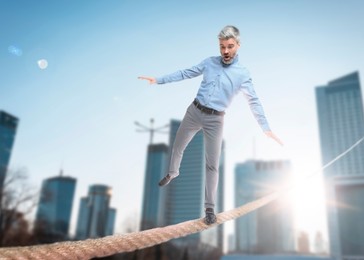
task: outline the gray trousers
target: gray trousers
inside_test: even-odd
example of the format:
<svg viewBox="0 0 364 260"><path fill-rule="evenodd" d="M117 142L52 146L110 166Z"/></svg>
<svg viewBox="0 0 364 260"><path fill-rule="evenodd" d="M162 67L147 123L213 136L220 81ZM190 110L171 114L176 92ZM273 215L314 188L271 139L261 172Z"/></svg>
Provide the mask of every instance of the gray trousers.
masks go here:
<svg viewBox="0 0 364 260"><path fill-rule="evenodd" d="M197 108L192 103L188 108L184 117L178 129L172 150L169 171L170 176L175 177L179 175L179 170L185 148L199 130L203 130L205 149L206 176L205 189L205 208L214 208L216 200L216 196L219 176L218 172L221 149L223 131L224 115L213 115L204 113Z"/></svg>

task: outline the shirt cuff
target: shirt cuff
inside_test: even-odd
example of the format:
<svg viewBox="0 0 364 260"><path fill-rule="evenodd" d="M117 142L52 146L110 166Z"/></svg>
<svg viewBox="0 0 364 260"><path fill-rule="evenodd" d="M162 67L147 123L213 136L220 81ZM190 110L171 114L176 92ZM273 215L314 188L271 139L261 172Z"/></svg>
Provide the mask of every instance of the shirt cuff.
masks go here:
<svg viewBox="0 0 364 260"><path fill-rule="evenodd" d="M165 82L163 78L164 77L156 77L156 80L157 84L164 84Z"/></svg>
<svg viewBox="0 0 364 260"><path fill-rule="evenodd" d="M272 131L271 130L268 124L261 124L260 126L261 128L264 132L268 131Z"/></svg>

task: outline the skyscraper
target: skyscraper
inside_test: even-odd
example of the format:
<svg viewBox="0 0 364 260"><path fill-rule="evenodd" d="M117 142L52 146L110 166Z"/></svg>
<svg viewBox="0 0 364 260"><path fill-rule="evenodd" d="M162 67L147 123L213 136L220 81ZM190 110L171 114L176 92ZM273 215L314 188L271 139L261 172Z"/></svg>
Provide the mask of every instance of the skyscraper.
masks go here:
<svg viewBox="0 0 364 260"><path fill-rule="evenodd" d="M324 170L325 189L327 202L327 211L331 254L336 259L353 259L350 257L358 257L354 259L364 259L364 222L363 224L364 215L364 144L362 143L349 153ZM320 137L322 164L324 165L329 162L352 145L364 135L364 122L362 98L359 76L359 72L355 72L331 81L327 85L316 87L316 97Z"/></svg>
<svg viewBox="0 0 364 260"><path fill-rule="evenodd" d="M204 140L202 131L199 131L188 145L184 153L180 168L180 175L166 187L165 205L164 224L169 225L174 224L193 219L199 218L204 216L205 173L205 161ZM218 231L219 229L215 227L201 233L195 234L184 238L184 242L189 242L194 241L206 243L211 245L218 246L220 242L219 234L222 234L222 230ZM224 172L222 171L224 163L224 152L222 151L220 163L219 187L217 197L217 202L215 208L215 212L220 212L223 205L223 184ZM170 147L172 146L179 126L181 122L177 120L171 120L170 127Z"/></svg>
<svg viewBox="0 0 364 260"><path fill-rule="evenodd" d="M318 113L319 128L322 159L322 163L326 164L352 145L364 135L364 120L362 98L358 71L338 79L331 81L325 86L316 87L316 98ZM360 146L326 169L324 173L326 179L337 176L345 176L364 175L364 144Z"/></svg>
<svg viewBox="0 0 364 260"><path fill-rule="evenodd" d="M62 176L62 170L60 176L45 179L42 184L41 193L36 216L36 229L41 231L44 234L55 236L59 239L65 239L68 235L73 202L76 183L76 179L71 177Z"/></svg>
<svg viewBox="0 0 364 260"><path fill-rule="evenodd" d="M0 191L2 190L4 181L5 179L7 170L11 155L12 148L14 143L16 132L19 119L9 114L4 111L0 110Z"/></svg>
<svg viewBox="0 0 364 260"><path fill-rule="evenodd" d="M301 231L298 237L297 247L298 247L297 251L301 254L309 254L310 252L310 241L309 234L305 232Z"/></svg>
<svg viewBox="0 0 364 260"><path fill-rule="evenodd" d="M101 237L108 235L113 235L109 233L113 231L116 214L116 210L109 207L110 203L111 195L111 188L104 185L97 184L89 186L88 196L81 198L78 219L76 233L76 239L81 239Z"/></svg>
<svg viewBox="0 0 364 260"><path fill-rule="evenodd" d="M116 218L116 209L114 208L109 208L108 212L107 221L106 227L105 236L113 235L114 234L114 230Z"/></svg>
<svg viewBox="0 0 364 260"><path fill-rule="evenodd" d="M144 184L144 191L142 209L142 213L141 230L144 230L156 227L162 224L161 222L163 218L162 215L164 204L161 199L162 198L162 194L166 189L161 189L158 185L158 183L163 177L167 172L168 146L164 144L150 144L148 147L147 159L145 175Z"/></svg>
<svg viewBox="0 0 364 260"><path fill-rule="evenodd" d="M295 248L294 243L294 226L292 202L287 198L279 198L260 209L236 220L235 224L236 246L236 250L243 253L269 253L267 254L293 252ZM235 172L235 206L237 207L257 199L277 190L282 186L290 182L291 164L287 161L262 161L251 160L236 165Z"/></svg>

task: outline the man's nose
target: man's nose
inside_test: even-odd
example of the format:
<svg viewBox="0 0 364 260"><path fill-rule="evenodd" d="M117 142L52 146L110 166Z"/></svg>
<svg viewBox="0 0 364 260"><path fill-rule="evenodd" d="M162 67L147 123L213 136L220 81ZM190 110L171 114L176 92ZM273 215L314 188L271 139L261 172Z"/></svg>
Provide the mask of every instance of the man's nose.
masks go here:
<svg viewBox="0 0 364 260"><path fill-rule="evenodd" d="M224 49L224 53L228 53L228 49L226 49L228 48Z"/></svg>

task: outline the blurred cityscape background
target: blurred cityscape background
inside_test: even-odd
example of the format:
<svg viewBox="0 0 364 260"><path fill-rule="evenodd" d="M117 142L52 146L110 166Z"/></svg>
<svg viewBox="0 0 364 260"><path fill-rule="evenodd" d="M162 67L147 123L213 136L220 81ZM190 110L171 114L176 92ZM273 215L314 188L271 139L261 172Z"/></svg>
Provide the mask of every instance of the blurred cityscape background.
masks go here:
<svg viewBox="0 0 364 260"><path fill-rule="evenodd" d="M277 1L233 1L224 6L214 1L156 3L144 1L111 1L104 3L97 1L62 2L0 1L0 74L0 247L21 246L100 237L149 229L199 218L204 215L204 141L202 133L198 133L186 149L181 167L181 175L165 188L158 188L158 182L166 173L170 149L185 109L192 101L201 78L164 86L149 86L137 80L137 76L144 74L157 76L196 64L208 56L218 55L217 32L228 23L240 27L243 43L238 56L250 71L274 132L283 139L285 145L282 149L263 135L250 113L243 97L237 97L226 115L224 139L219 168L218 212L234 208L290 185L296 186L292 193L232 222L151 248L110 257L116 259L334 259L364 260L364 142L357 143L364 135L363 96L361 90L360 73L363 69L364 23L362 1ZM350 152L324 170L320 169L356 143Z"/></svg>

